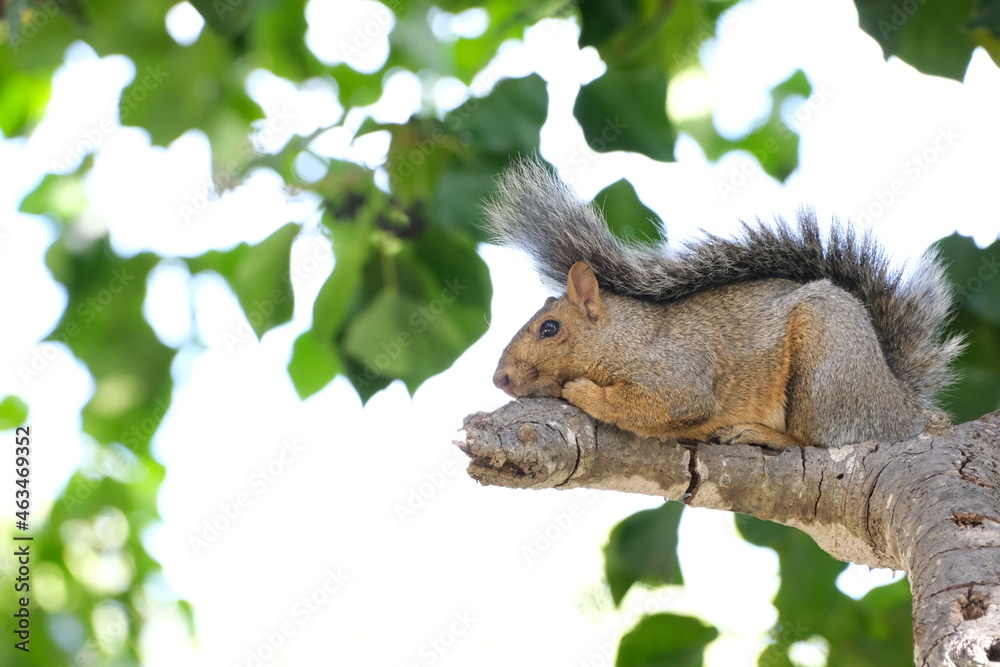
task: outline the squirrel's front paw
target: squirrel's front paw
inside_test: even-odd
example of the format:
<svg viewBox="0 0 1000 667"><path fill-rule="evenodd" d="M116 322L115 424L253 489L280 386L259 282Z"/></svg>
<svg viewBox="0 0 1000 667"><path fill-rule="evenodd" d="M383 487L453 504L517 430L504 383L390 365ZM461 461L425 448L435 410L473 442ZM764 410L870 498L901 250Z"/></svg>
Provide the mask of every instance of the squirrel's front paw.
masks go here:
<svg viewBox="0 0 1000 667"><path fill-rule="evenodd" d="M562 397L572 404L585 410L597 403L604 403L604 390L601 386L586 378L577 378L564 383L562 390Z"/></svg>

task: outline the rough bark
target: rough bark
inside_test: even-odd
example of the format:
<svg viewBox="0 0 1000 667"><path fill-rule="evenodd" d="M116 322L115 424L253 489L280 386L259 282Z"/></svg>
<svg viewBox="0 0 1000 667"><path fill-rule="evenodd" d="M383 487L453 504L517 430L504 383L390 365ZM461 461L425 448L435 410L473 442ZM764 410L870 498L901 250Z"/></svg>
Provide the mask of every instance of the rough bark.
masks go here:
<svg viewBox="0 0 1000 667"><path fill-rule="evenodd" d="M482 484L531 489L585 487L655 495L697 506L745 513L801 529L837 560L907 571L912 593L916 664L922 666L1000 665L1000 413L897 443L869 442L829 449L793 448L777 454L750 446L726 446L704 443L686 445L643 438L597 421L558 399L521 399L490 413L471 414L465 421L467 440L459 445L471 457L468 473Z"/></svg>

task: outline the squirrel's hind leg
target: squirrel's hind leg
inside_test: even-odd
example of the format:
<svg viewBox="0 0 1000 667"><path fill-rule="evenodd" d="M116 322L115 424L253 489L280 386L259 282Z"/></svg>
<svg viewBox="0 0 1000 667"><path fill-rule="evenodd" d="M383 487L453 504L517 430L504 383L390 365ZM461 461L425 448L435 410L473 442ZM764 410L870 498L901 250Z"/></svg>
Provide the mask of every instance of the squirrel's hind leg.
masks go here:
<svg viewBox="0 0 1000 667"><path fill-rule="evenodd" d="M727 445L754 445L780 451L792 445L803 446L801 442L789 435L775 430L761 424L747 423L724 426L714 431L710 437L712 441Z"/></svg>
<svg viewBox="0 0 1000 667"><path fill-rule="evenodd" d="M921 432L925 420L916 399L891 369L865 306L853 295L827 281L816 281L805 285L796 291L797 302L790 311L789 327L792 343L791 375L787 390L786 429L812 444L830 447L876 439L891 441L901 440Z"/></svg>

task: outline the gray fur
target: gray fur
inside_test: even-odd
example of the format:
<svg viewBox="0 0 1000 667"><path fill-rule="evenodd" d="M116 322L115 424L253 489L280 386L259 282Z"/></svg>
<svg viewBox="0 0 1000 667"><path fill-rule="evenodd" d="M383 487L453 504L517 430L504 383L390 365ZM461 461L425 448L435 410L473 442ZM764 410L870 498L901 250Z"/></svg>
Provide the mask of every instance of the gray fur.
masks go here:
<svg viewBox="0 0 1000 667"><path fill-rule="evenodd" d="M570 188L537 158L520 159L499 176L497 194L484 208L493 241L528 252L545 282L555 289L564 289L567 272L577 260L589 263L602 287L615 293L655 302L665 302L724 285L767 278L785 278L803 283L826 279L858 297L866 306L889 367L925 407L934 407L934 395L953 381L950 364L963 348L959 336L940 340L953 309L953 295L936 252L927 251L907 277L891 266L884 250L869 232L859 237L851 228L833 220L828 239L824 242L813 211L801 209L794 225L779 217L772 225L743 223L739 236L731 240L708 234L674 253L665 246L627 244L614 237L594 205L581 202Z"/></svg>

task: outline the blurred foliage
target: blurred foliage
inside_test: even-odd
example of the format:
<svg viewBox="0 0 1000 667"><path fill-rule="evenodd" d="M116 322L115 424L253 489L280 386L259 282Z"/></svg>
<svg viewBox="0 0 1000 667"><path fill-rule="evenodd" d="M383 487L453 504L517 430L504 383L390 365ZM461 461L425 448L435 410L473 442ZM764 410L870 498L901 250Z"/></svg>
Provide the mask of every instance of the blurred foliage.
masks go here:
<svg viewBox="0 0 1000 667"><path fill-rule="evenodd" d="M948 264L948 275L955 288L957 304L957 314L950 327L950 332L965 335L967 348L954 367L959 381L946 394L945 406L956 424L975 419L1000 407L1000 240L980 250L970 238L954 234L940 241L937 245Z"/></svg>
<svg viewBox="0 0 1000 667"><path fill-rule="evenodd" d="M722 137L715 130L711 116L707 115L684 119L679 125L680 129L688 133L700 143L708 159L717 160L727 153L734 151L744 151L751 154L771 177L783 180L787 178L797 166L799 142L797 132L782 117L782 110L786 101L796 98L804 100L812 94L812 88L803 72L798 71L771 89L772 103L769 115L748 133L736 139ZM727 196L735 190L732 185L722 184L720 194Z"/></svg>
<svg viewBox="0 0 1000 667"><path fill-rule="evenodd" d="M619 523L612 529L605 550L605 573L613 601L618 606L632 586L639 583L649 586L669 584L682 585L683 579L677 555L677 530L684 505L678 502L667 502L659 508L637 512Z"/></svg>
<svg viewBox="0 0 1000 667"><path fill-rule="evenodd" d="M176 0L125 3L108 0L8 0L0 5L0 129L5 137L29 137L45 116L54 73L71 43L82 40L102 56L121 53L134 63L135 75L119 97L120 122L142 128L161 146L194 129L211 140L211 174L221 195L254 169L269 169L281 176L291 194L312 193L336 262L313 307L313 324L293 345L287 371L301 397L311 396L339 375L348 377L364 400L397 378L412 392L428 377L448 367L487 327L491 291L487 269L477 254L479 205L510 156L536 152L549 101L545 82L536 76L472 84L504 43L547 16L576 17L581 45L596 48L608 71L581 89L574 112L593 151L628 150L671 161L678 132L688 132L713 160L733 150L746 150L773 176L784 179L797 167L798 137L779 114L788 101L808 99L813 90L801 71L773 88L771 114L741 137L720 137L707 110L695 117L672 118L665 100L673 80L699 70L698 51L737 0L554 2L536 4L515 0L389 2L372 6L372 21L391 28L387 61L373 73L321 61L306 45L306 0L191 0L206 24L192 44L180 45L166 31L166 17ZM94 393L81 413L87 456L42 526L32 525L37 593L32 650L23 664L141 664L140 637L147 620L165 603L154 602L158 565L147 552L140 535L158 520L156 496L164 471L151 455L150 442L172 401L174 349L160 342L142 315L148 274L164 259L151 251L122 257L107 236L93 238L80 220L89 214L85 180L94 160L89 155L74 173L49 175L20 203L22 212L47 217L58 232L45 261L69 297L64 313L47 340L78 358L94 378ZM380 170L319 156L310 147L328 128L293 138L270 154L254 152L252 138L268 121L247 91L247 74L262 68L299 86L319 82L332 88L346 112L334 126L344 130L347 116L378 100L391 73L416 73L427 90L446 76L470 86L466 100L453 109L439 109L428 91L420 111L398 124L364 120L354 138L383 131L391 142ZM909 655L904 593L898 584L872 593L860 602L842 598L832 584L837 566L795 532L747 526L749 538L779 550L785 579L776 602L783 627L796 619L831 644L831 664L893 663ZM999 15L994 1L857 1L861 24L884 49L927 73L961 78L974 45L983 45L997 61ZM956 326L972 334L952 409L966 419L996 407L1000 352L994 248L983 253L957 237L943 245L958 284L968 286ZM289 320L293 307L288 251L305 221L296 219L255 245L246 243L183 259L191 273L214 271L228 282L257 337ZM608 576L616 601L635 583L680 582L675 550L678 505L632 516L613 531L608 550ZM645 619L623 640L619 665L700 664L702 650L717 632L696 620L659 614ZM652 214L623 180L597 196L623 237L643 239L660 235ZM488 18L486 30L475 37L436 37L430 19L480 6ZM24 403L10 396L0 403L0 429L27 419ZM307 181L295 166L303 156L322 161L323 175ZM43 371L49 360L40 354L21 370L25 379ZM788 661L780 640L767 655ZM6 587L0 605L13 609L13 591ZM343 53L362 45L344 42Z"/></svg>
<svg viewBox="0 0 1000 667"><path fill-rule="evenodd" d="M705 647L718 636L719 631L694 618L662 613L648 615L642 618L635 627L623 636L616 659L615 667L699 667L703 664Z"/></svg>
<svg viewBox="0 0 1000 667"><path fill-rule="evenodd" d="M608 218L608 225L616 235L627 242L650 244L666 240L663 226L656 213L642 203L631 183L624 178L600 190L594 200L602 211L610 211L614 214Z"/></svg>
<svg viewBox="0 0 1000 667"><path fill-rule="evenodd" d="M943 76L959 80L963 78L973 51L978 46L983 47L995 62L1000 66L1000 7L995 0L855 0L861 28L879 43L885 57L897 56L925 74Z"/></svg>
<svg viewBox="0 0 1000 667"><path fill-rule="evenodd" d="M736 525L743 537L753 544L774 549L779 556L781 583L773 603L778 611L778 621L771 631L772 641L760 657L759 665L793 667L789 651L796 643L821 637L829 648L827 667L883 667L912 665L913 646L910 591L907 582L903 580L873 589L857 601L838 590L835 584L845 565L820 549L810 537L798 530L737 513Z"/></svg>
<svg viewBox="0 0 1000 667"><path fill-rule="evenodd" d="M292 243L299 230L298 225L289 222L255 247L243 242L227 252L210 251L198 257L188 259L187 263L192 274L202 271L214 271L223 277L232 288L258 339L271 328L289 321L292 317L294 301L290 271L290 255Z"/></svg>
<svg viewBox="0 0 1000 667"><path fill-rule="evenodd" d="M28 406L23 400L16 396L8 395L3 398L0 402L0 432L13 429L26 423L28 412Z"/></svg>

